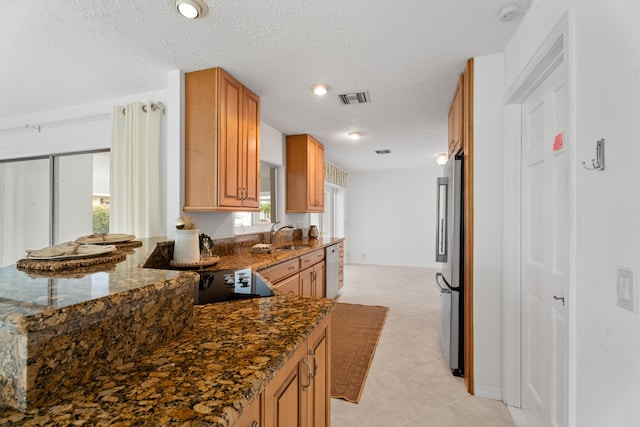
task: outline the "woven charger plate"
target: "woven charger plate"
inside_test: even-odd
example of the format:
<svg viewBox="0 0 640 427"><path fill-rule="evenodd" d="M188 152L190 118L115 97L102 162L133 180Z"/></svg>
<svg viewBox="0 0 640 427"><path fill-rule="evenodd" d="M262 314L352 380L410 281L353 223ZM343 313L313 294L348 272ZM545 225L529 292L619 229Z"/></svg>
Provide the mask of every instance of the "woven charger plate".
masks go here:
<svg viewBox="0 0 640 427"><path fill-rule="evenodd" d="M121 262L126 259L126 253L121 251L115 251L95 256L82 258L61 260L48 260L30 259L26 258L20 260L16 263L16 267L21 270L30 271L52 271L69 270L83 267L87 267L100 264Z"/></svg>
<svg viewBox="0 0 640 427"><path fill-rule="evenodd" d="M196 268L213 265L217 263L220 259L220 257L215 255L214 256L208 257L195 262L177 262L173 260L170 261L170 266L174 267L183 268Z"/></svg>
<svg viewBox="0 0 640 427"><path fill-rule="evenodd" d="M142 241L129 241L127 242L120 243L116 243L112 244L119 250L130 249L132 249L143 246L142 245Z"/></svg>

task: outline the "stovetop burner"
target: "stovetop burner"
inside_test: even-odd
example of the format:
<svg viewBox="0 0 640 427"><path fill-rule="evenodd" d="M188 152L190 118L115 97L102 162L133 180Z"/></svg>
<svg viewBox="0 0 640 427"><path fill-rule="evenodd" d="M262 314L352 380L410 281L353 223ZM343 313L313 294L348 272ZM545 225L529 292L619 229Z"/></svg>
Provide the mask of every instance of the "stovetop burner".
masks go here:
<svg viewBox="0 0 640 427"><path fill-rule="evenodd" d="M199 271L200 279L197 289L194 289L194 304L199 305L217 302L273 296L273 292L263 279L257 275L249 268L242 269L231 269L212 271Z"/></svg>

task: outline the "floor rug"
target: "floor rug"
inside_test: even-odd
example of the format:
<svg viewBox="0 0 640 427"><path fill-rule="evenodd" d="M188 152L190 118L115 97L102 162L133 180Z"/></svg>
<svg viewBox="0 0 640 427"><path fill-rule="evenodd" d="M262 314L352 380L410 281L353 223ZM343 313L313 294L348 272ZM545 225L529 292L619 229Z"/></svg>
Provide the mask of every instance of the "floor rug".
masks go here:
<svg viewBox="0 0 640 427"><path fill-rule="evenodd" d="M332 314L331 349L331 398L338 398L357 403L360 399L373 356L389 309L388 307L338 303Z"/></svg>

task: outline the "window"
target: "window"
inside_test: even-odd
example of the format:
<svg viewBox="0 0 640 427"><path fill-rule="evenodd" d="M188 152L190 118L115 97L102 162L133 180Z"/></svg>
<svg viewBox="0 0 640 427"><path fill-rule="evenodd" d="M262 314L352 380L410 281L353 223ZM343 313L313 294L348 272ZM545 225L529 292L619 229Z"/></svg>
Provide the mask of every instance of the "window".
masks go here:
<svg viewBox="0 0 640 427"><path fill-rule="evenodd" d="M326 236L333 237L343 237L344 233L344 188L325 182L324 199L324 213L309 213L310 225L317 225L320 232Z"/></svg>
<svg viewBox="0 0 640 427"><path fill-rule="evenodd" d="M80 236L102 231L108 231L108 222L110 154L107 149L89 152L56 155L25 159L3 160L0 164L0 235L4 236L0 244L0 266L10 265L23 257L27 249L35 249L66 241L74 240ZM96 220L96 207L102 211Z"/></svg>
<svg viewBox="0 0 640 427"><path fill-rule="evenodd" d="M277 204L276 200L277 190L277 180L278 176L277 167L261 161L260 168L260 199L259 204L260 210L257 212L234 212L234 228L236 234L242 234L262 231L271 226L271 224L277 222Z"/></svg>

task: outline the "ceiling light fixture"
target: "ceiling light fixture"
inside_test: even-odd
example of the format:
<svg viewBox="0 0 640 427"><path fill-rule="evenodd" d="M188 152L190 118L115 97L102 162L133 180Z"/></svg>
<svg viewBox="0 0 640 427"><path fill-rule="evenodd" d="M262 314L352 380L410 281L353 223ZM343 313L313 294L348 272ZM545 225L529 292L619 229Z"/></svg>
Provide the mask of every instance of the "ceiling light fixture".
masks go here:
<svg viewBox="0 0 640 427"><path fill-rule="evenodd" d="M348 132L348 136L353 140L358 140L363 136L362 132L352 131L353 132Z"/></svg>
<svg viewBox="0 0 640 427"><path fill-rule="evenodd" d="M201 15L202 11L202 6L194 0L176 0L176 7L179 13L183 16L190 19L196 19Z"/></svg>
<svg viewBox="0 0 640 427"><path fill-rule="evenodd" d="M448 158L447 153L439 153L436 160L437 164L442 166L443 165L447 162Z"/></svg>
<svg viewBox="0 0 640 427"><path fill-rule="evenodd" d="M330 89L331 88L327 85L322 83L318 83L318 84L313 85L311 89L314 94L319 96L323 96L327 94Z"/></svg>
<svg viewBox="0 0 640 427"><path fill-rule="evenodd" d="M514 20L519 17L521 13L521 9L519 5L515 3L512 3L502 8L499 13L498 17L501 22L509 22Z"/></svg>

